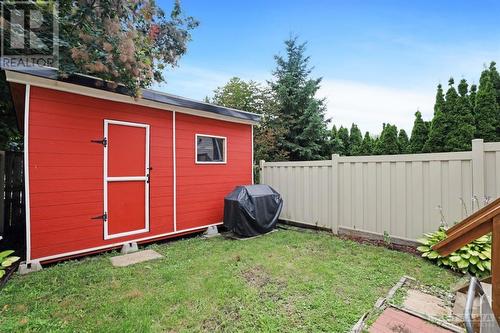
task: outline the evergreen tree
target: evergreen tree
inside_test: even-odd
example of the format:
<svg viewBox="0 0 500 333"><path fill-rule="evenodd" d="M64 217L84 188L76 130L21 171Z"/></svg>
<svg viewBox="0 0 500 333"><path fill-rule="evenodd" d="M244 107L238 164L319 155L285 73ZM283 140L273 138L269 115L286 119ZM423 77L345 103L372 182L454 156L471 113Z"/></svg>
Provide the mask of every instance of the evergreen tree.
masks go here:
<svg viewBox="0 0 500 333"><path fill-rule="evenodd" d="M445 102L443 90L441 84L438 84L434 108L434 115L431 124L429 132L428 138L425 143L423 148L423 152L441 152L445 151L445 144L446 136L448 129L448 118L445 112Z"/></svg>
<svg viewBox="0 0 500 333"><path fill-rule="evenodd" d="M357 125L353 123L350 130L349 143L349 151L351 156L356 156L361 155L361 147L363 139L363 138L362 134Z"/></svg>
<svg viewBox="0 0 500 333"><path fill-rule="evenodd" d="M446 122L447 129L445 138L444 151L449 151L453 150L453 146L449 143L449 134L455 122L454 118L458 113L458 100L459 96L454 86L454 79L450 78L448 82L448 89L445 96L446 100L444 107L444 112L446 116L447 124Z"/></svg>
<svg viewBox="0 0 500 333"><path fill-rule="evenodd" d="M383 129L381 134L377 142L375 149L375 154L380 155L390 155L399 153L398 140L398 131L396 125L387 124L383 124Z"/></svg>
<svg viewBox="0 0 500 333"><path fill-rule="evenodd" d="M360 152L361 155L371 155L373 154L374 146L374 141L371 137L368 131L366 132L362 142Z"/></svg>
<svg viewBox="0 0 500 333"><path fill-rule="evenodd" d="M336 125L333 125L331 130L330 131L330 138L332 139L337 137L338 131L336 127Z"/></svg>
<svg viewBox="0 0 500 333"><path fill-rule="evenodd" d="M349 138L349 133L348 129L342 126L341 126L338 131L337 139L339 144L339 154L345 156L349 156L350 151Z"/></svg>
<svg viewBox="0 0 500 333"><path fill-rule="evenodd" d="M290 160L315 160L329 157L323 155L327 137L327 124L329 120L325 120L325 113L326 109L324 100L315 98L316 93L320 87L321 78L315 79L310 78L311 70L309 63L309 57L305 56L306 44L299 44L296 37L285 41L286 51L286 56L275 56L277 66L273 73L274 81L270 85L277 99L279 119L285 132L280 141L281 146L288 152Z"/></svg>
<svg viewBox="0 0 500 333"><path fill-rule="evenodd" d="M500 105L500 74L497 69L496 66L496 62L492 61L490 64L489 69L492 81L495 91L497 104Z"/></svg>
<svg viewBox="0 0 500 333"><path fill-rule="evenodd" d="M476 134L475 137L484 139L486 141L494 141L497 139L497 135L496 131L498 126L499 126L498 107L496 96L495 88L493 84L489 69L485 69L481 74L479 86L476 98L475 115Z"/></svg>
<svg viewBox="0 0 500 333"><path fill-rule="evenodd" d="M379 149L380 135L377 136L373 138L372 151L372 155L379 155ZM385 126L385 124L382 125Z"/></svg>
<svg viewBox="0 0 500 333"><path fill-rule="evenodd" d="M382 126L382 130L379 136L375 138L373 148L373 154L375 155L379 155L383 154L383 149L381 146L381 140L382 136L384 136L386 128L386 123L383 123Z"/></svg>
<svg viewBox="0 0 500 333"><path fill-rule="evenodd" d="M469 102L471 106L473 116L475 117L475 110L477 91L477 86L476 84L472 84L470 88L469 98Z"/></svg>
<svg viewBox="0 0 500 333"><path fill-rule="evenodd" d="M496 141L500 141L500 74L497 69L496 67L496 63L493 61L491 61L489 69L492 81L492 83L494 87L496 95L497 109L497 114L496 118L497 120L496 125L496 129L497 137Z"/></svg>
<svg viewBox="0 0 500 333"><path fill-rule="evenodd" d="M447 151L463 151L471 149L471 141L474 137L475 130L474 119L472 112L472 108L468 94L468 85L465 79L462 79L458 87L459 96L456 101L454 108L449 110L450 127L446 139L446 144L445 146Z"/></svg>
<svg viewBox="0 0 500 333"><path fill-rule="evenodd" d="M328 141L328 148L329 150L328 155L330 156L333 154L339 154L339 155L343 153L343 146L342 142L339 138L338 135L338 131L335 125L334 125L330 131Z"/></svg>
<svg viewBox="0 0 500 333"><path fill-rule="evenodd" d="M409 151L412 153L419 153L423 152L424 145L428 138L428 129L425 123L422 118L421 112L417 111L415 114L415 119L414 124L411 135L409 146Z"/></svg>
<svg viewBox="0 0 500 333"><path fill-rule="evenodd" d="M334 124L332 128L329 132L328 139L328 143L329 155L334 154L339 154L339 150L340 150L339 146L339 142L337 137L338 135L338 131L335 125Z"/></svg>
<svg viewBox="0 0 500 333"><path fill-rule="evenodd" d="M407 134L405 130L403 129L402 128L399 132L398 137L398 141L399 153L402 154L407 154L410 152L409 149L409 139Z"/></svg>

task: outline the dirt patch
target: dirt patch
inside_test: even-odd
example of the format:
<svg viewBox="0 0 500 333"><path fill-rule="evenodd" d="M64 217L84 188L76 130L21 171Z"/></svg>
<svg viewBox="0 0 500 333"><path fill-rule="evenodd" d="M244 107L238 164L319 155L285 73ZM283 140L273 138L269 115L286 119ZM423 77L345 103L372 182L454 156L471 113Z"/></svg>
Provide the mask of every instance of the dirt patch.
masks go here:
<svg viewBox="0 0 500 333"><path fill-rule="evenodd" d="M263 267L259 265L246 270L242 274L243 277L249 285L255 288L261 288L267 285L271 282L272 279L270 275L265 271Z"/></svg>
<svg viewBox="0 0 500 333"><path fill-rule="evenodd" d="M27 312L28 309L26 305L22 304L17 304L15 307L15 311L19 313L22 313Z"/></svg>
<svg viewBox="0 0 500 333"><path fill-rule="evenodd" d="M114 277L113 277L110 283L111 287L111 288L116 289L118 289L121 285L120 281L118 280Z"/></svg>
<svg viewBox="0 0 500 333"><path fill-rule="evenodd" d="M143 296L144 295L142 291L136 289L132 289L134 290L131 290L125 294L125 298L131 299L135 298L139 298Z"/></svg>
<svg viewBox="0 0 500 333"><path fill-rule="evenodd" d="M338 237L342 239L354 241L358 243L372 245L376 246L383 247L393 250L413 254L420 257L420 252L416 248L412 246L400 245L392 243L388 243L382 240L378 240L355 236L350 236L344 235Z"/></svg>
<svg viewBox="0 0 500 333"><path fill-rule="evenodd" d="M223 307L217 311L217 314L204 320L203 321L201 327L203 332L226 331L229 327L233 327L234 323L240 320L241 316L240 316L238 307L233 305L233 306L229 305ZM225 317L225 320L221 319Z"/></svg>
<svg viewBox="0 0 500 333"><path fill-rule="evenodd" d="M259 265L246 270L241 273L243 277L249 286L258 290L259 295L261 299L271 300L275 302L279 301L284 299L283 292L286 288L287 285L285 281L281 279L273 278L263 267Z"/></svg>

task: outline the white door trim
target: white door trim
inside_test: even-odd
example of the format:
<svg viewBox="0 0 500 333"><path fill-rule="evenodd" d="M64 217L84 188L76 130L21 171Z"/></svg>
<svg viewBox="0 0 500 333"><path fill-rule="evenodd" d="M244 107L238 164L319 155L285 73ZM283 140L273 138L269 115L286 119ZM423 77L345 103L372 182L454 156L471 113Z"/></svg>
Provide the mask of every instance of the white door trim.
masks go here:
<svg viewBox="0 0 500 333"><path fill-rule="evenodd" d="M107 181L110 182L130 181L143 181L147 180L147 176L132 176L128 177L107 177Z"/></svg>
<svg viewBox="0 0 500 333"><path fill-rule="evenodd" d="M25 193L25 204L26 226L26 262L29 263L31 262L31 223L30 216L31 218L30 209L30 180L29 173L30 175L29 164L29 133L30 111L30 84L26 84L25 89L25 99L24 122L24 171Z"/></svg>
<svg viewBox="0 0 500 333"><path fill-rule="evenodd" d="M251 184L254 185L254 147L254 127L252 123L251 128Z"/></svg>
<svg viewBox="0 0 500 333"><path fill-rule="evenodd" d="M173 119L172 124L172 132L173 154L173 229L175 233L177 230L177 193L176 189L177 185L177 176L176 165L177 167L176 158L176 111L173 111L172 114Z"/></svg>
<svg viewBox="0 0 500 333"><path fill-rule="evenodd" d="M150 126L146 124L112 120L104 119L104 138L106 138L108 142L104 147L103 179L104 205L104 213L108 215L108 182L131 181L144 181L145 185L145 221L144 228L116 234L109 234L108 219L104 219L104 238L105 240L128 236L140 233L149 232L150 228L149 213L149 189L148 174L150 171L149 151L150 147ZM108 128L110 124L116 125L145 128L146 132L145 157L145 163L144 176L108 177L108 151L109 145Z"/></svg>

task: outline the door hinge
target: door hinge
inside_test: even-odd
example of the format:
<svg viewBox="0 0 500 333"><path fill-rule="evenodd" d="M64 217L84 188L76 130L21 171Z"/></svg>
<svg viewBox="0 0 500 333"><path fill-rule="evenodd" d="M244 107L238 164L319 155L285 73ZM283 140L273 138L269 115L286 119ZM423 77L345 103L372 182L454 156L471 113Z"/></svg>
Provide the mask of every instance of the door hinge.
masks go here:
<svg viewBox="0 0 500 333"><path fill-rule="evenodd" d="M99 216L92 217L91 219L94 220L103 220L104 222L107 221L108 217L107 212L104 212L104 214Z"/></svg>
<svg viewBox="0 0 500 333"><path fill-rule="evenodd" d="M108 142L106 137L105 137L101 140L91 140L92 143L96 143L101 144L105 147L107 147Z"/></svg>

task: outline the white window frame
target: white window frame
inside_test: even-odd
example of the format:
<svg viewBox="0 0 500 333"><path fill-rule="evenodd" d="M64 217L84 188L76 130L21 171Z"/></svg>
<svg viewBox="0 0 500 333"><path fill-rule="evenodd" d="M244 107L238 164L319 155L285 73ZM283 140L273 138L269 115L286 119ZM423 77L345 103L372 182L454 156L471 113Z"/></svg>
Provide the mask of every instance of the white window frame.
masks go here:
<svg viewBox="0 0 500 333"><path fill-rule="evenodd" d="M104 122L104 137L108 139L108 144L104 148L104 164L103 162L104 170L103 180L104 202L104 212L108 213L108 183L111 182L136 181L145 182L145 219L144 228L110 235L108 226L109 218L104 222L104 239L107 240L117 238L124 237L141 233L145 233L150 231L149 211L149 185L147 176L149 172L150 162L150 126L147 124L105 119ZM112 177L108 176L108 156L109 142L108 129L109 125L117 125L133 127L145 128L146 132L145 153L145 176Z"/></svg>
<svg viewBox="0 0 500 333"><path fill-rule="evenodd" d="M194 155L195 160L195 164L227 164L228 157L227 144L227 138L228 137L205 134L204 134L199 133L195 134L195 157ZM205 137L223 139L224 141L224 148L223 161L198 161L197 159L198 151L197 147L198 137Z"/></svg>

